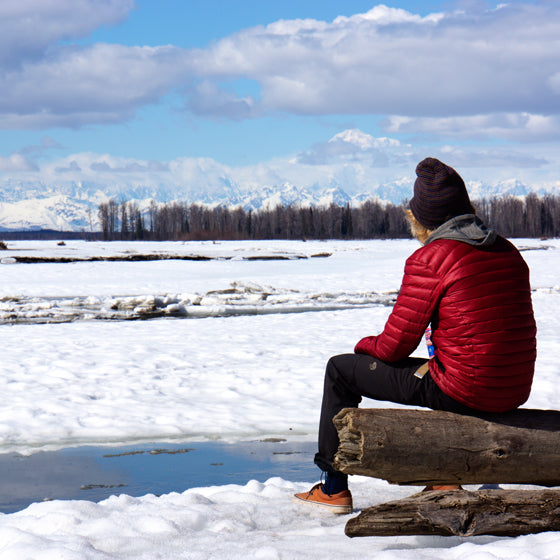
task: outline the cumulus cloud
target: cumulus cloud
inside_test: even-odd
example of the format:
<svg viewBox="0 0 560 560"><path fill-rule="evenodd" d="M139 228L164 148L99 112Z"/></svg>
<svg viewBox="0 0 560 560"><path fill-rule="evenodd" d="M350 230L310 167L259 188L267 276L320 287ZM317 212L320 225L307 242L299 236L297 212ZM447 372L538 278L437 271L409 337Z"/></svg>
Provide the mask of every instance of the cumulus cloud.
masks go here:
<svg viewBox="0 0 560 560"><path fill-rule="evenodd" d="M104 173L108 172L113 173L147 173L167 171L168 169L167 165L156 161L141 162L136 160L129 160L122 163L111 164L106 161L95 161L90 164L89 167L91 171Z"/></svg>
<svg viewBox="0 0 560 560"><path fill-rule="evenodd" d="M512 141L522 141L526 142L558 139L560 135L560 115L541 115L522 112L520 113L497 113L486 115L443 117L429 117L417 118L405 116L391 116L385 119L383 124L387 132L394 134L428 134L438 137L448 138L475 139L501 138Z"/></svg>
<svg viewBox="0 0 560 560"><path fill-rule="evenodd" d="M502 113L557 114L560 109L558 66L560 59L560 3L536 3L504 4L497 9L448 12L422 17L406 11L379 6L364 14L337 18L331 23L312 20L280 21L267 26L248 29L219 41L207 49L194 52L196 74L217 82L231 76L242 76L258 81L262 87L262 109L268 111L283 111L298 114L391 114L415 117L442 117Z"/></svg>
<svg viewBox="0 0 560 560"><path fill-rule="evenodd" d="M129 47L117 45L97 44L92 47L62 47L52 56L33 65L27 66L22 71L0 75L0 127L43 128L57 125L75 127L88 123L117 122L130 117L136 109L145 104L154 102L169 92L184 72L186 63L184 52L174 47Z"/></svg>
<svg viewBox="0 0 560 560"><path fill-rule="evenodd" d="M552 90L556 93L560 95L560 72L551 75L549 79L549 84Z"/></svg>
<svg viewBox="0 0 560 560"><path fill-rule="evenodd" d="M549 138L557 127L555 118L560 112L560 2L512 2L491 10L480 8L481 3L469 3L469 9L436 13L422 17L409 11L378 5L366 13L337 18L330 22L313 20L284 20L243 30L200 49L183 49L171 46L150 47L98 44L90 46L72 45L72 40L83 37L101 25L112 25L126 18L133 6L133 0L25 0L0 4L0 128L78 127L87 124L118 122L131 118L140 107L156 102L175 90L185 95L185 107L196 115L240 120L269 114L288 113L297 115L360 114L394 115L387 129L462 136L466 134L511 138L526 132L534 138ZM350 156L349 145L340 143L314 147L307 156L309 162L346 150ZM242 94L227 86L237 80L246 80L259 84L259 96Z"/></svg>
<svg viewBox="0 0 560 560"><path fill-rule="evenodd" d="M262 116L262 112L257 110L255 98L250 95L239 97L233 92L220 87L216 84L205 80L190 89L190 93L188 96L187 105L190 110L196 114L213 117L223 117L234 120L240 120Z"/></svg>
<svg viewBox="0 0 560 560"><path fill-rule="evenodd" d="M556 144L533 144L515 149L508 145L494 145L483 148L475 144L464 146L409 145L390 138L377 138L358 129L349 129L342 131L323 143L316 144L300 154L281 157L254 165L238 166L225 165L211 158L197 158L181 157L162 162L87 152L77 153L43 164L38 168L19 154L0 159L0 186L14 183L31 185L53 191L85 189L93 201L102 189L103 197L112 196L118 197L124 192L139 199L176 200L195 199L202 193L224 193L265 186L279 186L287 183L310 189L339 186L350 194L370 192L380 186L388 199L392 188L411 184L417 162L428 156L436 157L457 168L467 181L490 182L507 179L521 179L533 187L557 180L560 161Z"/></svg>
<svg viewBox="0 0 560 560"><path fill-rule="evenodd" d="M78 163L74 160L73 160L68 163L68 165L55 167L55 172L64 174L69 173L81 173L82 170Z"/></svg>
<svg viewBox="0 0 560 560"><path fill-rule="evenodd" d="M16 2L0 2L0 129L44 129L52 127L77 127L87 124L121 122L131 117L138 108L158 100L183 82L188 64L188 52L171 46L151 47L98 44L87 46L72 45L72 40L86 36L101 25L113 25L125 19L134 5L133 0L23 0Z"/></svg>
<svg viewBox="0 0 560 560"><path fill-rule="evenodd" d="M541 168L550 162L547 158L507 147L491 147L489 148L471 147L444 146L436 150L436 156L445 161L453 162L453 166L464 168L477 168L516 169Z"/></svg>
<svg viewBox="0 0 560 560"><path fill-rule="evenodd" d="M119 184L128 180L138 183L143 183L154 186L166 182L170 179L169 172L169 163L155 160L147 160L114 156L109 154L100 154L92 152L81 152L51 161L41 166L41 176L55 184L59 181L74 181L75 183L100 181L106 183L109 190L112 182Z"/></svg>
<svg viewBox="0 0 560 560"><path fill-rule="evenodd" d="M22 155L18 153L14 153L7 157L0 156L0 172L7 173L35 171L39 168L32 162L28 159Z"/></svg>
<svg viewBox="0 0 560 560"><path fill-rule="evenodd" d="M54 149L62 148L62 146L50 136L44 136L41 140L40 144L26 146L18 151L18 153L23 154L31 154L35 155L43 153L49 150Z"/></svg>
<svg viewBox="0 0 560 560"><path fill-rule="evenodd" d="M101 25L112 25L123 21L134 6L134 0L19 0L12 2L0 2L0 62L4 68L16 68L27 62L43 58L47 49L62 40L69 40L85 37Z"/></svg>

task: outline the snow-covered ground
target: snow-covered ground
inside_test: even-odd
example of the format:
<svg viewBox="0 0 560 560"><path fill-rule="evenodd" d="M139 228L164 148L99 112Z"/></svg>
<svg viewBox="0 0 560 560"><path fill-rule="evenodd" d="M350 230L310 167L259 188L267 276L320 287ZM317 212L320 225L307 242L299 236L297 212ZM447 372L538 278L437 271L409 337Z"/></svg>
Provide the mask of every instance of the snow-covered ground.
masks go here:
<svg viewBox="0 0 560 560"><path fill-rule="evenodd" d="M324 364L331 355L351 350L359 337L381 331L400 283L405 258L418 246L413 240L350 242L93 243L13 242L0 255L0 328L3 349L0 382L0 453L28 453L72 445L216 439L233 442L269 436L312 441L316 436ZM33 504L24 511L0 516L0 559L212 558L430 558L479 559L508 558L560 558L560 533L551 533L515 538L471 538L413 537L349 539L342 533L348 516L336 517L291 503L291 494L310 485L274 478L265 483L192 489L180 494L134 498L120 494L102 502L60 501ZM560 353L560 240L516 240L531 268L534 305L539 329L537 375L528 408L560 408L556 384L560 370L557 358ZM351 477L356 509L408 495L415 489L391 486L379 480ZM103 255L125 255L136 254L197 255L210 260L106 261L86 260ZM24 264L14 262L16 257L29 255L57 258L70 256L79 262ZM129 320L143 317L159 317L147 321ZM427 355L422 346L416 354Z"/></svg>

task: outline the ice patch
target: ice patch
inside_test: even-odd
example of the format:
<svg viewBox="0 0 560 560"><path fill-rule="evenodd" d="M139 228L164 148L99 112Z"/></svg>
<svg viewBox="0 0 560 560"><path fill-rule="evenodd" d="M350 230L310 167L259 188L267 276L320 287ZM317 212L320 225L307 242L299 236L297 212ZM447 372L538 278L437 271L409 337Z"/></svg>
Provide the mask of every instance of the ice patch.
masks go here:
<svg viewBox="0 0 560 560"><path fill-rule="evenodd" d="M375 305L392 305L396 297L396 292L376 293L358 293L306 292L295 290L285 290L253 283L231 282L230 287L222 290L212 290L202 294L147 295L101 298L93 296L61 297L5 297L0 299L0 324L35 323L61 323L82 320L138 320L162 317L189 318L222 317L264 314L295 313L356 308Z"/></svg>

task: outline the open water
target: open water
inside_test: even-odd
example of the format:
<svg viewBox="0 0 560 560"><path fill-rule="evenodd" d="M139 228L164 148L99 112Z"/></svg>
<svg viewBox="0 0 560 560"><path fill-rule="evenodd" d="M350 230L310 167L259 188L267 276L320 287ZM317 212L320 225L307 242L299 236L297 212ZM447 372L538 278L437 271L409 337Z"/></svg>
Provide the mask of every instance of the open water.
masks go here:
<svg viewBox="0 0 560 560"><path fill-rule="evenodd" d="M80 499L99 501L115 494L138 496L150 493L158 495L173 492L182 492L190 488L229 484L243 484L253 479L263 482L271 477L277 476L293 481L315 481L321 473L313 463L316 444L311 442L289 442L273 439L232 444L213 442L173 444L162 443L108 447L85 446L38 453L28 456L13 454L0 455L0 513L10 513L23 509L33 502L57 499Z"/></svg>

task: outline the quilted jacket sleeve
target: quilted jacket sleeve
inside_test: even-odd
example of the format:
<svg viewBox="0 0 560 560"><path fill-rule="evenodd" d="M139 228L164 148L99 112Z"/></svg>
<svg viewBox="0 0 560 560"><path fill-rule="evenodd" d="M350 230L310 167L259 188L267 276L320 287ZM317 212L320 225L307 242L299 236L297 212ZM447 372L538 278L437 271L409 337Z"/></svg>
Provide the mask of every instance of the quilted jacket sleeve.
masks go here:
<svg viewBox="0 0 560 560"><path fill-rule="evenodd" d="M387 362L394 362L408 357L417 347L430 321L432 314L438 303L440 296L441 282L428 263L418 258L421 248L406 261L405 270L401 288L394 307L388 319L383 332L377 336L369 336L360 340L355 347L355 352L367 354Z"/></svg>

